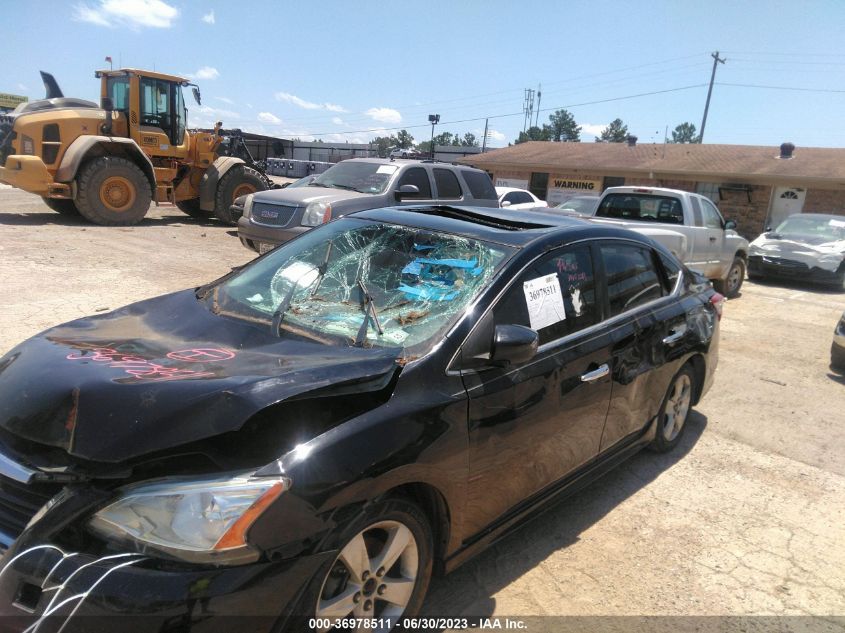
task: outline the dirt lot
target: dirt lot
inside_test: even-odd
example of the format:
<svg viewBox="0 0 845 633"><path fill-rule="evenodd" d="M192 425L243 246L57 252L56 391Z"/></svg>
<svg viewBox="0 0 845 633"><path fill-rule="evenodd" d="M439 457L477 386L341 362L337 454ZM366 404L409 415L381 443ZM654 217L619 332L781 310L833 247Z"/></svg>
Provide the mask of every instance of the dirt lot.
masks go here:
<svg viewBox="0 0 845 633"><path fill-rule="evenodd" d="M727 304L722 324L722 345L717 383L695 412L681 449L666 457L645 453L519 531L445 579L436 580L425 610L434 615L524 616L533 614L612 615L845 615L845 380L828 369L832 330L845 305L845 295L808 288L746 283L741 297ZM37 197L4 188L0 192L0 264L3 274L3 300L0 306L0 353L50 325L155 295L206 282L251 259L230 228L194 220L169 207L155 208L141 225L130 228L103 228L67 219L48 210Z"/></svg>

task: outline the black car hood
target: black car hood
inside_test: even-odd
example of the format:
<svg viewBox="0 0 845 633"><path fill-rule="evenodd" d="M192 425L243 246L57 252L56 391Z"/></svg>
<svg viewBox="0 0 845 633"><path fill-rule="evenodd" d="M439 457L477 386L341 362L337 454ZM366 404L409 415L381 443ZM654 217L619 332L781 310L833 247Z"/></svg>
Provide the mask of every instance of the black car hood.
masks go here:
<svg viewBox="0 0 845 633"><path fill-rule="evenodd" d="M60 447L80 458L105 462L117 462L239 429L251 416L269 405L308 392L358 383L363 392L397 370L398 349L365 349L330 346L288 336L272 337L269 327L211 313L189 290L129 305L111 313L79 319L48 330L20 344L0 359L0 428L35 442Z"/></svg>

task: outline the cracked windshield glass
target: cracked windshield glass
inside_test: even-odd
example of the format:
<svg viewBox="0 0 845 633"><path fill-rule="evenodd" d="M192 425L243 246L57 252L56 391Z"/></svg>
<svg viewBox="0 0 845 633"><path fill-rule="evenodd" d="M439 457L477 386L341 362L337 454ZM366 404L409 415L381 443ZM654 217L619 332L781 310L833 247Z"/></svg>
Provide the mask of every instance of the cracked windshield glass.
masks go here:
<svg viewBox="0 0 845 633"><path fill-rule="evenodd" d="M413 227L351 219L341 219L277 249L242 272L220 284L212 294L212 309L251 320L265 321L273 334L282 336L289 331L330 344L344 344L362 347L401 347L420 355L435 345L451 325L489 282L513 251L510 247Z"/></svg>

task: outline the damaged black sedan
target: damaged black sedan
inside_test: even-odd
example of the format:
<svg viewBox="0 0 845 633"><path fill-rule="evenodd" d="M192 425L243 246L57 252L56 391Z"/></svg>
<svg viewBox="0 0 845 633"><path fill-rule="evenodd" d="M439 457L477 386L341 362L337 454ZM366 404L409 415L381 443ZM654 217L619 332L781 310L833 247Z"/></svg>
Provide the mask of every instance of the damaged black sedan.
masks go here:
<svg viewBox="0 0 845 633"><path fill-rule="evenodd" d="M0 609L3 625L18 630L88 631L114 616L131 616L132 631L230 631L237 625L222 616L250 617L249 631L349 629L389 630L420 611L432 573L449 572L534 513L643 447L669 451L680 441L690 409L709 388L716 368L721 297L658 245L637 233L529 211L515 220L497 209L406 208L360 211L308 232L213 283L54 327L14 348L0 359L0 541L6 551L0 566Z"/></svg>

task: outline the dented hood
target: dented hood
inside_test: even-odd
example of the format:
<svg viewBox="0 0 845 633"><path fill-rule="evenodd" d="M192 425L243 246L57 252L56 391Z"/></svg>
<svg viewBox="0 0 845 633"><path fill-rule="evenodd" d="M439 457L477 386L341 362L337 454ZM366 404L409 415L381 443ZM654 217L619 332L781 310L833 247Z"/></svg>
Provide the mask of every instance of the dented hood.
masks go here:
<svg viewBox="0 0 845 633"><path fill-rule="evenodd" d="M816 236L807 236L770 232L761 235L751 243L749 254L754 255L777 257L801 262L810 267L816 267L831 271L837 271L845 257L845 240L836 240L832 241Z"/></svg>
<svg viewBox="0 0 845 633"><path fill-rule="evenodd" d="M117 462L239 429L252 415L271 404L312 391L357 385L362 391L372 389L397 370L397 350L341 347L309 342L284 334L281 339L270 335L270 327L212 314L189 290L133 304L107 314L80 319L52 328L18 345L0 359L0 428L35 442L60 447L81 458L106 462Z"/></svg>

